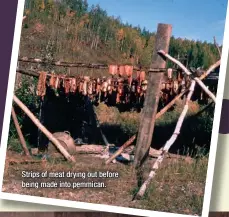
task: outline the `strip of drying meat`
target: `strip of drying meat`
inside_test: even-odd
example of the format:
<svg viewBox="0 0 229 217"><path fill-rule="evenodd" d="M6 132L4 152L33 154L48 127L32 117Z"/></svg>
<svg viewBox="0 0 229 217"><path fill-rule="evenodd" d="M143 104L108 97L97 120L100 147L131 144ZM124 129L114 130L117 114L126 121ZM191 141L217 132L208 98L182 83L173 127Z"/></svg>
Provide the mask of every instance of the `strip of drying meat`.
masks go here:
<svg viewBox="0 0 229 217"><path fill-rule="evenodd" d="M109 65L109 73L113 76L117 74L118 74L118 66L116 65Z"/></svg>
<svg viewBox="0 0 229 217"><path fill-rule="evenodd" d="M75 93L77 88L77 85L76 78L71 78L70 88L70 92L73 93Z"/></svg>
<svg viewBox="0 0 229 217"><path fill-rule="evenodd" d="M41 71L43 72L40 72L38 83L37 88L37 92L36 90L37 95L41 97L43 100L46 93L46 84L47 72Z"/></svg>
<svg viewBox="0 0 229 217"><path fill-rule="evenodd" d="M52 89L53 88L55 84L55 80L54 79L55 73L51 73L50 80L49 81L49 85Z"/></svg>
<svg viewBox="0 0 229 217"><path fill-rule="evenodd" d="M120 67L119 65L119 76L121 76L122 77L125 73L125 66L121 65Z"/></svg>

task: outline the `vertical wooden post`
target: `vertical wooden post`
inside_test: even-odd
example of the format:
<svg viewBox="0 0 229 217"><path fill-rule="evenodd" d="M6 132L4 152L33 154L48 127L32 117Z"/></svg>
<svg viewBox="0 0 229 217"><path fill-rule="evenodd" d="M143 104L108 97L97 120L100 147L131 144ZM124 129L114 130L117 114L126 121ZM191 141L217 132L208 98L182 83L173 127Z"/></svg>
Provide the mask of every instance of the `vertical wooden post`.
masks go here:
<svg viewBox="0 0 229 217"><path fill-rule="evenodd" d="M163 73L154 72L150 72L149 77L147 88L146 96L142 112L137 140L135 158L134 163L135 169L142 164L149 151L152 139L154 128L159 99L160 85L163 78ZM156 38L155 45L152 58L151 68L165 68L166 64L165 60L160 56L157 53L158 50L163 50L166 52L168 52L171 34L172 30L172 26L167 24L158 24Z"/></svg>

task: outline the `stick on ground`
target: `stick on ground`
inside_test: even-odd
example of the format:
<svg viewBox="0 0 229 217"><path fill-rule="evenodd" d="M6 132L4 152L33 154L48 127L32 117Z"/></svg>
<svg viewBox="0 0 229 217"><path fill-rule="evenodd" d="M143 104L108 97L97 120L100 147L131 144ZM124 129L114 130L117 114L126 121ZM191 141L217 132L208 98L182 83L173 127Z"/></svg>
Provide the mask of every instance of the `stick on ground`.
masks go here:
<svg viewBox="0 0 229 217"><path fill-rule="evenodd" d="M126 148L131 145L134 140L136 139L136 135L133 136L119 148L106 162L106 164L108 164L112 161L126 149L124 148Z"/></svg>

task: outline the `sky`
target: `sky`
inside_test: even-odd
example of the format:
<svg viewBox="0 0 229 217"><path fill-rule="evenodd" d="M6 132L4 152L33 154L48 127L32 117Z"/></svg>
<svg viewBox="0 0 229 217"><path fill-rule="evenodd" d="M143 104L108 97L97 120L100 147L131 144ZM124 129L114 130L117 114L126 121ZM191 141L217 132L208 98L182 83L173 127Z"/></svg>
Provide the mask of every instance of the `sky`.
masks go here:
<svg viewBox="0 0 229 217"><path fill-rule="evenodd" d="M210 42L214 42L213 38L215 35L217 43L221 45L223 41L224 31L228 0L87 0L89 6L99 4L102 9L106 10L108 15L117 17L119 16L124 23L128 22L134 26L144 27L151 32L155 32L157 28L157 23L162 23L171 24L173 28L171 33L176 37L185 38L193 40L198 40Z"/></svg>

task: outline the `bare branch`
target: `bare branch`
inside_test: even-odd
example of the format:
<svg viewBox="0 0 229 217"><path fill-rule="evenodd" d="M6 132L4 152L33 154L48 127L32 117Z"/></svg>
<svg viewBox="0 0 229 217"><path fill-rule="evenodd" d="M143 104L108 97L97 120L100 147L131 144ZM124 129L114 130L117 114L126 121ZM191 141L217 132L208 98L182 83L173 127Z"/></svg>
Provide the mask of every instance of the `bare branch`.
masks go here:
<svg viewBox="0 0 229 217"><path fill-rule="evenodd" d="M214 43L218 51L219 55L220 59L221 57L221 52L219 47L216 41L216 37L214 35Z"/></svg>

